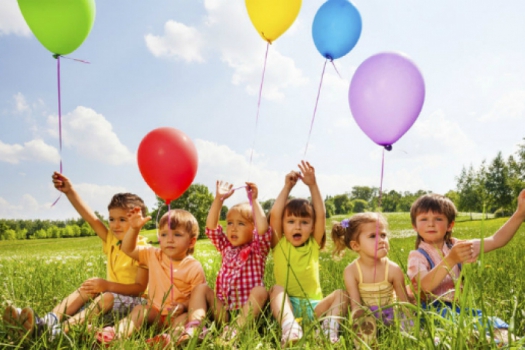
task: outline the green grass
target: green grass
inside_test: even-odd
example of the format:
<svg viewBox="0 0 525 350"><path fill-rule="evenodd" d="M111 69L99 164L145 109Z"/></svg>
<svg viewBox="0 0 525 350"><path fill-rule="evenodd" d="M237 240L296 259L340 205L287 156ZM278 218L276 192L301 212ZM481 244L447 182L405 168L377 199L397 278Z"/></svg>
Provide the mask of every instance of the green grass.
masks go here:
<svg viewBox="0 0 525 350"><path fill-rule="evenodd" d="M101 243L97 237L84 238L17 241L0 241L0 300L2 306L11 303L21 307L29 305L42 314L50 310L63 298L72 292L86 279L95 276L104 277L106 269ZM525 230L523 226L513 240L504 248L483 256L478 263L464 265L463 272L465 279L462 302L472 307L483 309L485 314L498 316L511 324L511 332L522 337L525 329L525 283L524 279L525 263L523 246L525 242ZM426 319L425 324L419 324L419 318L415 318L416 326L407 333L400 332L398 327L379 326L380 333L378 337L379 347L397 349L434 348L434 336L442 339L438 349L494 348L484 337L472 340L474 326L471 319L463 317L460 325L449 322L432 323L432 316L414 307L414 311ZM387 214L392 234L390 258L405 269L409 251L414 249L415 238L407 212ZM268 311L254 326L244 331L239 337L238 348L249 349L270 349L279 348L280 330ZM349 250L341 261L334 261L331 256L331 242L329 238L326 252L321 253L321 284L325 295L339 288L344 288L342 273L346 265L357 256ZM507 219L469 220L469 214L458 218L454 231L454 237L466 239L491 236ZM209 285L214 287L216 274L220 266L220 256L208 240L199 240L194 255L203 264ZM48 345L44 337L31 341L16 343L8 338L9 331L3 323L0 327L0 348L30 348L34 349L72 347L66 343ZM304 324L306 336L297 347L309 349L325 349L330 347L322 338L315 335L317 323ZM144 340L157 333L153 328L145 328L129 339L118 342L111 348L141 349L146 347ZM69 334L74 342L73 348L91 349L94 343L93 332L88 332L85 327L79 327ZM352 348L352 334L349 322L344 321L341 343L333 347L340 349ZM212 333L199 348L221 348L217 341L221 329L216 329L215 324L208 324ZM273 263L270 255L267 265L265 280L268 287L273 284ZM327 221L327 232L330 237L331 220L339 221L344 217L337 217ZM152 229L144 234L155 241L156 232Z"/></svg>

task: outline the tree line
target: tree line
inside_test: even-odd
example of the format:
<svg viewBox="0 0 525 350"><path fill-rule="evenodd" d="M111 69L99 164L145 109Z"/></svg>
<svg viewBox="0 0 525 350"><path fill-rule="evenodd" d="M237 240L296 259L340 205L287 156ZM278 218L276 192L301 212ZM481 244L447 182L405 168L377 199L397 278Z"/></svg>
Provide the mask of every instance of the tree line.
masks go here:
<svg viewBox="0 0 525 350"><path fill-rule="evenodd" d="M472 165L462 168L461 172L456 178L456 189L444 194L451 199L460 211L493 213L497 216L509 216L516 206L516 199L520 191L525 188L525 143L518 145L516 153L504 159L501 152L491 161L484 160L477 169ZM326 214L328 218L334 215L344 215L367 211L376 211L380 207L382 212L408 212L412 203L420 196L432 191L420 190L415 192L388 190L379 193L379 188L364 186L354 186L346 193L325 197ZM80 237L96 235L83 218L61 221L0 219L0 240L57 238ZM171 209L178 208L188 210L196 217L200 227L200 237L204 237L204 231L207 214L214 197L206 185L192 184L184 194L169 205ZM149 213L153 219L145 225L145 229L154 229L158 218L169 210L163 199L157 197L157 203ZM270 210L275 199L269 199L260 203L267 214ZM220 219L225 220L228 207L222 207ZM95 212L98 217L105 221L101 213Z"/></svg>

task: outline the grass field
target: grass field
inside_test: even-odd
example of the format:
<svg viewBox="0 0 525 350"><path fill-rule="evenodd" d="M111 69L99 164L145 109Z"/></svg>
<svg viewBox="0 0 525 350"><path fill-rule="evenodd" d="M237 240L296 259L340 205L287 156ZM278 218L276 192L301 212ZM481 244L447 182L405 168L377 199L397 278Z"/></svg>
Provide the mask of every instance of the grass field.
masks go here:
<svg viewBox="0 0 525 350"><path fill-rule="evenodd" d="M86 279L94 276L105 277L105 262L99 239L95 237L84 238L17 241L0 241L0 301L3 307L10 302L20 307L31 305L40 314L49 311L63 298L73 291ZM484 314L498 316L510 324L512 333L521 337L525 332L525 261L524 257L525 227L522 227L515 237L506 247L481 257L477 263L464 265L464 286L461 298L462 305L482 309ZM431 314L424 313L419 308L413 307L418 316L414 318L415 326L407 332L401 332L399 327L379 325L378 348L393 349L435 348L442 349L492 348L497 346L484 337L472 338L475 325L470 317L461 316L457 323L446 321L434 322ZM3 323L0 327L0 348L11 349L20 348L43 349L67 348L92 349L95 342L92 332L88 332L84 326L76 328L69 334L74 343L63 342L48 344L44 336L38 339L13 342L8 336L9 331ZM279 349L280 330L267 311L256 324L242 332L236 346L243 349ZM390 258L406 270L408 252L413 249L415 240L408 214L404 213L387 214L392 235ZM343 287L342 272L345 266L356 257L350 250L341 261L334 261L331 257L331 240L321 256L321 282L324 295ZM507 219L470 220L466 215L458 218L454 231L454 237L466 239L491 236ZM208 282L213 288L220 263L220 257L208 240L199 240L194 257L200 260L205 270ZM316 335L317 323L304 323L305 336L296 348L315 349L331 348L324 338ZM141 349L146 347L145 340L158 332L153 328L145 328L130 339L120 341L111 346L115 349ZM189 348L221 348L218 338L222 331L210 323L211 333L201 345L190 344ZM332 348L342 349L353 348L349 321L342 324L341 342ZM270 256L268 261L265 279L267 286L273 285L273 264ZM149 231L145 234L153 239L156 232ZM326 228L329 236L331 224L330 219Z"/></svg>

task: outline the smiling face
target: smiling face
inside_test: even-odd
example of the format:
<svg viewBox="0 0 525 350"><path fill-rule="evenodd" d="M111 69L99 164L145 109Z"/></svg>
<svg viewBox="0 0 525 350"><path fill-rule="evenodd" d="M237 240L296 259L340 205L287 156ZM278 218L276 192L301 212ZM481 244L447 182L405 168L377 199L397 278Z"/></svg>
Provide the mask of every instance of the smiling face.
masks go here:
<svg viewBox="0 0 525 350"><path fill-rule="evenodd" d="M121 240L123 239L130 226L130 224L127 216L128 210L121 208L113 208L109 210L109 228L118 239Z"/></svg>
<svg viewBox="0 0 525 350"><path fill-rule="evenodd" d="M445 240L445 235L453 229L454 222L449 223L446 215L431 211L426 212L422 212L416 215L414 227L421 239L427 243L439 246L442 246Z"/></svg>
<svg viewBox="0 0 525 350"><path fill-rule="evenodd" d="M226 220L227 224L226 233L228 241L234 246L241 246L252 241L253 237L254 224L251 218L246 217L239 209L232 208L228 211Z"/></svg>
<svg viewBox="0 0 525 350"><path fill-rule="evenodd" d="M285 237L293 246L298 247L303 245L310 237L313 231L314 225L313 218L309 217L304 217L296 216L287 212L286 212L283 218L283 233Z"/></svg>
<svg viewBox="0 0 525 350"><path fill-rule="evenodd" d="M377 257L379 259L387 256L389 249L389 242L387 233L385 227L380 223L378 226L377 222L368 222L360 225L357 241L352 241L350 242L352 250L356 251L362 256L364 255L371 258ZM377 245L377 253L376 250L376 243Z"/></svg>
<svg viewBox="0 0 525 350"><path fill-rule="evenodd" d="M186 229L184 225L179 225L174 229L169 229L167 223L159 229L159 238L161 251L172 260L178 261L182 260L190 253L190 249L194 247L196 241L196 237L193 237Z"/></svg>

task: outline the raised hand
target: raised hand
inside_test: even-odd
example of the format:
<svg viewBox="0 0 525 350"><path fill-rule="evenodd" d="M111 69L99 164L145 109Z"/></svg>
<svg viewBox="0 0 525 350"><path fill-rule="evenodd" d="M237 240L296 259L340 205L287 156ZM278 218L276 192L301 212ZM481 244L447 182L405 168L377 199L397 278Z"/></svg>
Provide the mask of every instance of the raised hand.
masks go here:
<svg viewBox="0 0 525 350"><path fill-rule="evenodd" d="M224 200L230 197L233 193L232 189L233 185L228 183L229 182L219 181L219 179L216 183L216 197L222 199L220 200Z"/></svg>
<svg viewBox="0 0 525 350"><path fill-rule="evenodd" d="M302 179L303 183L304 183L308 186L311 186L316 184L315 171L314 167L308 162L306 161L301 161L301 164L298 165L301 172L300 178Z"/></svg>
<svg viewBox="0 0 525 350"><path fill-rule="evenodd" d="M295 171L292 171L286 175L285 180L285 187L289 188L289 189L293 188L296 184L299 178L300 178L300 174L299 173Z"/></svg>
<svg viewBox="0 0 525 350"><path fill-rule="evenodd" d="M522 190L518 196L517 200L518 204L516 212L522 215L522 217L525 217L525 189L523 190Z"/></svg>
<svg viewBox="0 0 525 350"><path fill-rule="evenodd" d="M151 216L149 216L145 218L142 216L142 212L140 208L139 207L135 207L129 211L127 215L129 219L130 224L130 228L136 229L139 230L143 227L145 223L151 220Z"/></svg>
<svg viewBox="0 0 525 350"><path fill-rule="evenodd" d="M66 194L72 189L72 185L69 179L60 173L58 172L54 172L52 176L52 181L55 188L60 191Z"/></svg>
<svg viewBox="0 0 525 350"><path fill-rule="evenodd" d="M251 191L252 199L252 200L256 200L258 197L258 189L256 183L246 182L247 190Z"/></svg>

